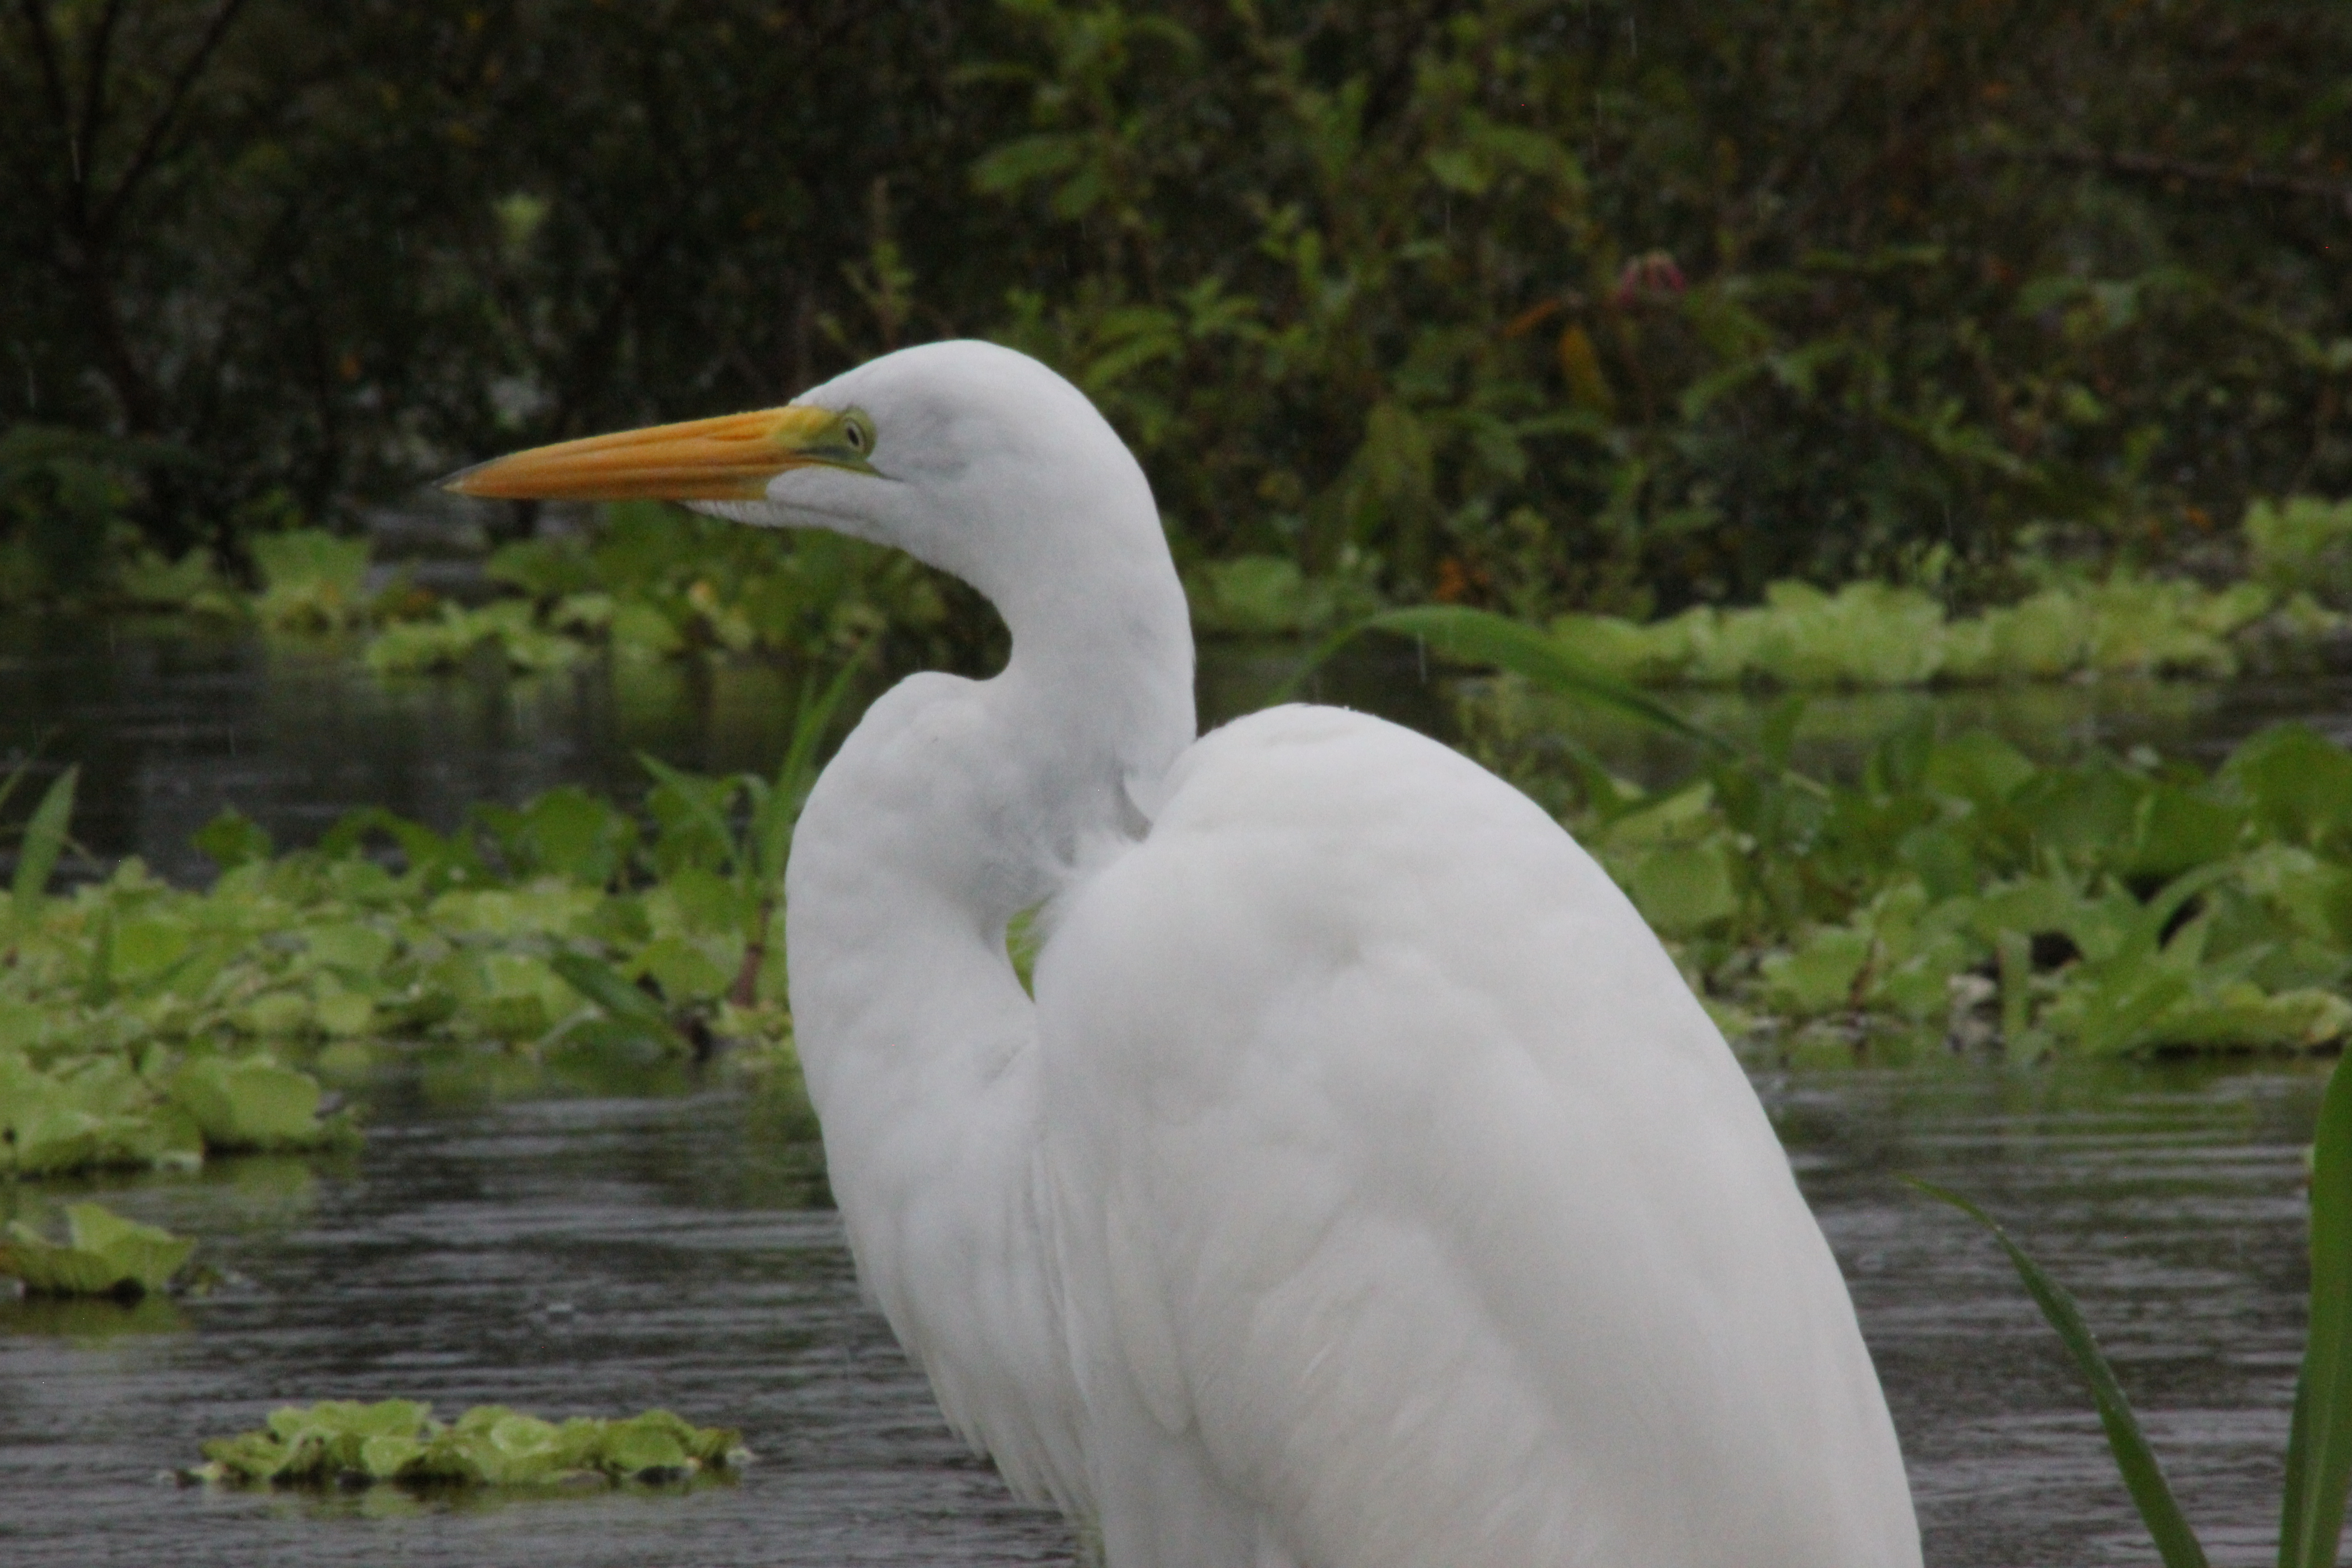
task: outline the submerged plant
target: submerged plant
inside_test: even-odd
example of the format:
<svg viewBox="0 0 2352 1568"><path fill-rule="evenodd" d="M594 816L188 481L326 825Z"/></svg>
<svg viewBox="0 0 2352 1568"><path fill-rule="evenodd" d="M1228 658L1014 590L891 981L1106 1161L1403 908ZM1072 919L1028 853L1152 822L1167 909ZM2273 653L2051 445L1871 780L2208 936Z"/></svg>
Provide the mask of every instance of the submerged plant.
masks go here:
<svg viewBox="0 0 2352 1568"><path fill-rule="evenodd" d="M684 1480L698 1474L739 1468L752 1457L733 1428L697 1427L667 1411L656 1410L625 1420L576 1417L556 1423L493 1405L472 1407L451 1424L433 1419L429 1404L394 1399L368 1405L341 1400L276 1410L262 1428L204 1443L205 1462L179 1473L184 1480L247 1486L360 1486L390 1482L408 1487L537 1488Z"/></svg>
<svg viewBox="0 0 2352 1568"><path fill-rule="evenodd" d="M2335 1568L2352 1479L2352 1076L2339 1060L2325 1091L2313 1152L2310 1234L2311 1289L2306 1348L2298 1380L2286 1457L2278 1562L2280 1568ZM2071 1293L2047 1274L1990 1215L1967 1197L1916 1180L1920 1191L1955 1206L1991 1232L2086 1380L2118 1468L2168 1568L2204 1568L2208 1559L2143 1433L2116 1376Z"/></svg>

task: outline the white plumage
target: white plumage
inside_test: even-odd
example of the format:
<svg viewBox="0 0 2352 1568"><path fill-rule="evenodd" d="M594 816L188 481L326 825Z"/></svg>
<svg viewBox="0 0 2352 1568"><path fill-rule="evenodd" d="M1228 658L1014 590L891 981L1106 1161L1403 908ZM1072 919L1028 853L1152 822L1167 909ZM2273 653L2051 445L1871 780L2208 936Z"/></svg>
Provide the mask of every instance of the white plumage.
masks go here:
<svg viewBox="0 0 2352 1568"><path fill-rule="evenodd" d="M861 1277L955 1424L1024 1493L1051 1496L1097 1536L1112 1568L1427 1568L1439 1563L1647 1568L1910 1568L1917 1534L1892 1426L1840 1275L1742 1071L1651 932L1590 858L1526 798L1442 745L1339 709L1281 707L1193 741L1189 622L1146 481L1115 435L1074 388L1020 354L976 343L906 350L848 373L774 415L779 458L739 493L668 487L742 521L832 528L903 548L971 582L1005 614L1014 653L992 681L918 675L877 701L821 779L800 825L787 881L787 946L797 1037ZM654 493L614 480L610 448L588 443L508 460L536 494ZM1005 956L1006 921L1037 907L1046 933L1029 998ZM552 479L590 463L600 489ZM467 487L505 494L496 464Z"/></svg>

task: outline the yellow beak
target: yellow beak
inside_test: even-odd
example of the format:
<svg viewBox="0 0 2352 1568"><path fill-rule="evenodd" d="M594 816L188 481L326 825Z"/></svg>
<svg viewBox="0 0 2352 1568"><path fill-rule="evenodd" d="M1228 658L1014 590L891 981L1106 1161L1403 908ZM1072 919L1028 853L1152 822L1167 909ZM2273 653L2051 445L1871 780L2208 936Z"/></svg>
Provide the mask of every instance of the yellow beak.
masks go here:
<svg viewBox="0 0 2352 1568"><path fill-rule="evenodd" d="M582 500L760 500L773 476L793 467L835 459L824 437L834 433L841 417L831 409L795 405L655 426L567 441L520 452L467 468L442 481L442 488L465 495L491 498Z"/></svg>

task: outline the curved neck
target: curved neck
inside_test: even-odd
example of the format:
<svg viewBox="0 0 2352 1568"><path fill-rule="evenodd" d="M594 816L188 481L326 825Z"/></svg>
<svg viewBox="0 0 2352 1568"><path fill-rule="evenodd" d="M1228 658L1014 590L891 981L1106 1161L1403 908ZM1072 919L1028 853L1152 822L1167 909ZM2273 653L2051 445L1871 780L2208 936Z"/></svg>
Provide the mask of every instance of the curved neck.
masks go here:
<svg viewBox="0 0 2352 1568"><path fill-rule="evenodd" d="M795 833L787 876L786 949L795 1033L808 1088L824 1131L829 1173L865 1281L909 1352L927 1367L949 1418L993 1454L1018 1488L1063 1493L1082 1474L1075 1458L1047 1451L1068 1425L1045 1407L1069 1396L1052 1247L1036 1208L1039 1094L1034 1007L1012 970L1004 944L1009 918L1055 895L1108 840L1136 836L1158 804L1160 781L1194 735L1191 640L1183 597L1155 521L1146 558L1066 562L1054 579L998 595L1014 640L1006 669L985 683L930 673L900 682L871 709L818 782ZM1027 1386L962 1390L950 1380L983 1368L1024 1369ZM967 1258L954 1237L994 1248L992 1259Z"/></svg>
<svg viewBox="0 0 2352 1568"><path fill-rule="evenodd" d="M964 1044L910 1028L916 1016L944 1009L943 1032L952 1037L981 990L1018 992L1002 945L1010 918L1053 897L1087 858L1093 842L1137 836L1158 804L1158 785L1194 735L1192 642L1181 590L1156 527L1142 560L1110 553L1070 562L1051 580L1000 595L1014 641L1006 668L987 682L918 674L877 701L820 778L796 829L787 879L787 942L795 1023L814 1092L828 1079L834 1053L878 1054L884 1060Z"/></svg>

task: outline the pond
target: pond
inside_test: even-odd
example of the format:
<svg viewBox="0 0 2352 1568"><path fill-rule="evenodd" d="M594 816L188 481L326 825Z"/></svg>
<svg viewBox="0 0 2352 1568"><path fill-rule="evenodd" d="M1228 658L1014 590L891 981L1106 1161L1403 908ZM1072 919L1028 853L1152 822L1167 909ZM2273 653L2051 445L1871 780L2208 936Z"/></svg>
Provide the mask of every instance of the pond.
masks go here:
<svg viewBox="0 0 2352 1568"><path fill-rule="evenodd" d="M457 676L376 677L360 662L356 641L321 637L272 637L178 622L0 618L0 763L32 753L52 764L82 763L74 826L79 844L104 861L138 854L161 874L181 881L207 879L212 868L187 840L224 808L235 805L289 847L312 841L346 811L373 804L446 831L476 800L512 804L560 784L575 784L634 803L648 783L640 752L698 772L772 771L788 742L801 676L772 665L719 660L613 660L551 674L513 676L493 664ZM1445 724L1445 705L1410 649L1393 646L1354 652L1316 683L1321 695L1435 731ZM1213 722L1255 708L1297 666L1295 651L1276 648L1202 660L1202 715Z"/></svg>
<svg viewBox="0 0 2352 1568"><path fill-rule="evenodd" d="M462 1078L419 1076L381 1093L364 1152L347 1162L225 1161L201 1174L102 1189L119 1210L197 1236L225 1279L208 1294L150 1306L0 1304L0 1539L16 1563L992 1563L1076 1561L1059 1519L1019 1505L953 1441L878 1318L859 1303L845 1245L793 1121L756 1093L716 1087L661 1097L484 1099ZM2219 1564L2266 1561L2302 1321L2303 1149L2316 1107L2317 1070L2240 1065L2028 1071L1958 1068L1769 1079L1761 1085L1852 1284L1908 1455L1931 1564L1966 1568L2151 1561L2072 1367L1986 1237L1894 1181L1907 1171L1969 1191L1999 1212L2084 1299ZM444 1414L494 1401L541 1415L625 1414L656 1405L741 1428L758 1458L738 1482L456 1508L391 1492L320 1496L182 1489L163 1473L194 1461L202 1438L256 1425L278 1403L397 1396L432 1399Z"/></svg>
<svg viewBox="0 0 2352 1568"><path fill-rule="evenodd" d="M446 831L473 801L515 803L558 784L577 784L633 802L646 784L640 752L698 772L771 771L788 741L799 676L773 666L724 661L622 661L524 678L481 667L462 677L377 678L361 666L352 642L192 628L182 623L0 618L0 762L29 753L85 767L75 816L78 839L102 860L135 854L173 879L203 880L211 870L188 838L231 805L290 847L311 841L345 811L373 804ZM1921 713L1939 713L1948 728L1991 728L2041 757L2144 744L2210 763L2262 724L2294 718L2352 740L2352 677L2226 686L2118 682L1947 692L1829 693L1811 698L1797 755L1801 765L1846 771L1873 741ZM1363 709L1444 736L1454 721L1443 675L1410 644L1386 639L1355 645L1303 686L1304 696ZM1255 709L1297 670L1296 647L1204 646L1197 687L1204 726ZM1695 760L1688 748L1591 709L1560 709L1557 721L1623 771L1654 783L1675 777ZM1697 721L1734 736L1752 736L1768 704L1736 691L1674 698Z"/></svg>
<svg viewBox="0 0 2352 1568"><path fill-rule="evenodd" d="M0 1302L0 1548L13 1563L1071 1563L1074 1546L1057 1518L1019 1506L951 1437L877 1317L862 1306L806 1128L774 1099L718 1079L603 1089L503 1083L478 1060L411 1066L372 1090L366 1146L346 1160L223 1160L198 1175L43 1186L9 1196L24 1212L96 1191L121 1211L196 1237L223 1279L210 1293L133 1309ZM2321 1070L2305 1063L2241 1062L2032 1069L1950 1062L1902 1071L1769 1076L1759 1082L1851 1281L1911 1463L1931 1563L1957 1568L2153 1561L2070 1364L1988 1239L1893 1179L1907 1171L1969 1191L2001 1215L2084 1300L2219 1564L2266 1562L2304 1309L2304 1163ZM0 623L0 755L30 748L86 767L77 835L101 859L136 852L174 878L206 874L186 837L228 804L298 845L352 806L374 803L447 826L476 799L515 800L565 782L635 797L640 750L707 771L772 767L797 682L760 667L652 664L539 678L377 681L341 647L152 627ZM432 1399L445 1415L490 1401L541 1414L629 1414L655 1405L742 1429L760 1458L740 1480L696 1489L455 1507L383 1492L322 1498L183 1489L160 1477L282 1403L398 1396ZM1803 732L1809 760L1836 769L1871 738L1927 707L2053 755L2092 742L2210 756L2271 718L2301 717L2344 736L2352 696L2339 682L2278 688L2100 687L1819 700ZM1414 649L1368 648L1322 676L1319 694L1442 731L1451 710ZM1204 716L1246 710L1289 670L1288 650L1216 650L1202 665ZM1642 736L1586 719L1593 742L1628 772L1669 774L1680 760ZM1690 704L1705 723L1752 731L1759 706L1733 693Z"/></svg>

